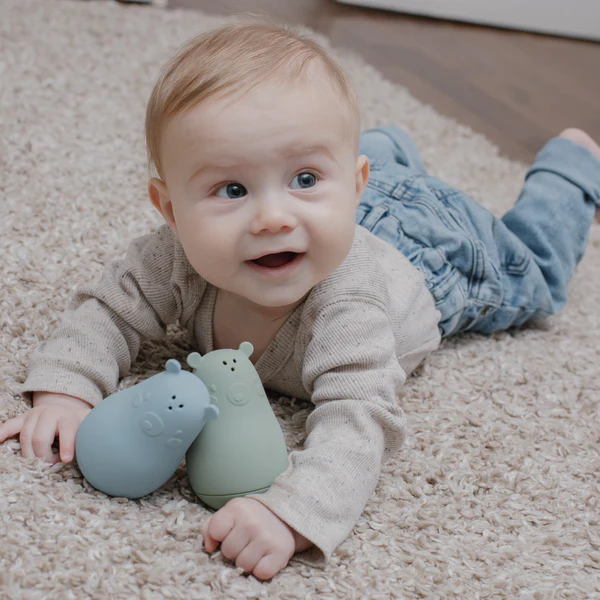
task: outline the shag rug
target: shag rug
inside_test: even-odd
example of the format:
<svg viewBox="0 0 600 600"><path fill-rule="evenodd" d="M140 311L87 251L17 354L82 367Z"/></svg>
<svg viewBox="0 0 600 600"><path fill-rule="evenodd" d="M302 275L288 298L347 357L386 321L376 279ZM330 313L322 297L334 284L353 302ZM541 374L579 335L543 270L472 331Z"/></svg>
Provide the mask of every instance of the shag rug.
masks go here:
<svg viewBox="0 0 600 600"><path fill-rule="evenodd" d="M571 284L568 308L543 324L490 336L467 334L448 341L408 380L406 397L401 400L411 429L404 449L385 464L379 486L348 539L340 546L325 571L294 562L267 583L245 575L218 552L209 555L202 550L199 526L209 513L195 498L182 467L164 487L140 500L112 499L88 486L75 465L48 466L40 460L22 458L17 437L0 445L0 599L250 599L527 598L600 598L599 372L600 354L600 225L594 224L588 252ZM146 195L147 174L143 126L145 103L161 63L182 41L224 20L199 13L97 1L0 0L0 420L4 420L30 409L19 393L31 352L51 333L76 286L98 278L106 263L123 255L129 240L161 224ZM461 187L499 216L512 205L522 186L526 165L503 158L489 140L416 100L403 87L390 83L358 57L336 49L355 81L364 107L364 127L397 122L412 133L432 174ZM180 330L173 328L165 345L146 344L131 374L121 384L127 387L161 370L170 356L183 362L191 348ZM301 446L310 405L288 398L270 395L291 449Z"/></svg>

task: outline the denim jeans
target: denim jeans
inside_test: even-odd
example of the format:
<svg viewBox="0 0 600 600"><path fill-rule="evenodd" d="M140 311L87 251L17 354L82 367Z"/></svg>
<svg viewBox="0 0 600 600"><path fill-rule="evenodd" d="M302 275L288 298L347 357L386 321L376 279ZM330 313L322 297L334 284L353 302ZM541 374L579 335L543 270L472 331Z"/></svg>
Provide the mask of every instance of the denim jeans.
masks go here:
<svg viewBox="0 0 600 600"><path fill-rule="evenodd" d="M527 174L522 191L514 207L500 219L459 190L427 174L414 142L406 132L394 125L365 131L360 138L360 153L368 155L371 165L370 179L357 210L356 222L399 249L423 274L441 315L440 330L443 337L463 331L489 333L544 318L559 311L566 304L568 283L584 253L596 208L600 203L600 161L590 151L565 138L554 137L541 149Z"/></svg>

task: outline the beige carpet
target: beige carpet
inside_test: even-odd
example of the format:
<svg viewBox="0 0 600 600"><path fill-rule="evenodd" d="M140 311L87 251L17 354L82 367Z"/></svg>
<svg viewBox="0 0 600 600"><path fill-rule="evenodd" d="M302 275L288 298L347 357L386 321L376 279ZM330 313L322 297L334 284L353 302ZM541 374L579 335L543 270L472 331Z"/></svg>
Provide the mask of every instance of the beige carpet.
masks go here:
<svg viewBox="0 0 600 600"><path fill-rule="evenodd" d="M36 459L22 459L16 438L0 445L0 599L203 599L207 598L358 599L421 598L600 598L599 371L600 224L594 226L588 253L572 283L569 308L542 326L488 337L466 335L448 342L409 380L404 405L411 429L405 450L386 464L381 482L350 537L340 546L327 570L315 570L294 562L268 583L243 574L219 554L203 553L198 530L208 512L195 501L182 467L164 488L138 502L109 498L89 487L74 466L47 467ZM46 0L0 0L0 419L11 417L29 408L18 395L30 354L52 331L75 286L98 277L105 263L123 254L129 239L160 224L145 194L144 105L160 63L182 40L221 21L195 13L113 3ZM484 137L436 113L357 58L342 54L362 96L366 126L393 122L404 125L415 137L432 173L464 188L497 214L508 208L519 192L526 165L505 160ZM190 347L175 329L165 346L146 345L127 386L160 370L169 356L184 360ZM274 407L285 428L290 448L301 444L308 407L289 399L273 397Z"/></svg>

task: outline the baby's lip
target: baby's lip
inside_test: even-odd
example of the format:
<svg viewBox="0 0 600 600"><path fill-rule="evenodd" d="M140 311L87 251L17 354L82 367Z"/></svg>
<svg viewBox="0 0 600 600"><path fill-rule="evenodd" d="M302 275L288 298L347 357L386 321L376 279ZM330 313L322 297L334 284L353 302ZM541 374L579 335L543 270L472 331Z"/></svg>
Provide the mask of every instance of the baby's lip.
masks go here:
<svg viewBox="0 0 600 600"><path fill-rule="evenodd" d="M248 259L248 261L254 261L271 254L275 254L284 253L288 252L296 254L304 254L305 251L293 248L285 248L285 249L265 251L259 254L252 258Z"/></svg>

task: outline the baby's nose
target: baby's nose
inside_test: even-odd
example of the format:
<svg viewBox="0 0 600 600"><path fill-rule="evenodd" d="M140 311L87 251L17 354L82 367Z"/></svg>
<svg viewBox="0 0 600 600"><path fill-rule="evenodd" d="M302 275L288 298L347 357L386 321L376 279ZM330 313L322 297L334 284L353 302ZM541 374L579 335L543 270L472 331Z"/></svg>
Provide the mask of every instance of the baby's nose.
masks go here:
<svg viewBox="0 0 600 600"><path fill-rule="evenodd" d="M265 198L255 204L257 204L256 212L253 220L251 226L252 233L257 234L265 231L275 233L283 229L294 229L297 225L297 219L284 200L269 198Z"/></svg>

